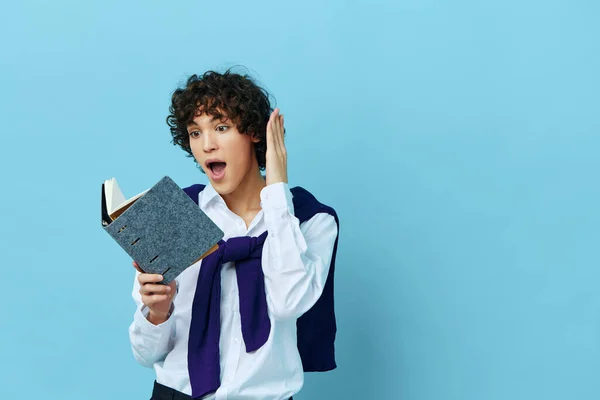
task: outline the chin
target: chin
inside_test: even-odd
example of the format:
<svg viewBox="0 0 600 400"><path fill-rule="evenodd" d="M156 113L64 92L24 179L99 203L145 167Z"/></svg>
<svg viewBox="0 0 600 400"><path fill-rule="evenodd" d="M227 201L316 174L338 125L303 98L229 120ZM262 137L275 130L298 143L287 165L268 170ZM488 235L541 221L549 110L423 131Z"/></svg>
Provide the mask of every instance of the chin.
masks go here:
<svg viewBox="0 0 600 400"><path fill-rule="evenodd" d="M223 181L217 182L211 181L210 180L211 184L215 190L215 191L221 195L227 195L231 193L236 189L238 185L236 185L232 182L226 179Z"/></svg>

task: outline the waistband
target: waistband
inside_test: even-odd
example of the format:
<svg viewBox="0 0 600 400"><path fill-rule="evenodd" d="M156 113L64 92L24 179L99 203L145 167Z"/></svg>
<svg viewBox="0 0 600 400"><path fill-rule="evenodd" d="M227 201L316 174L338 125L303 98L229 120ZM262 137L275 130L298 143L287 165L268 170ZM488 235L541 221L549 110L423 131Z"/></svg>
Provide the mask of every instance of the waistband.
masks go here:
<svg viewBox="0 0 600 400"><path fill-rule="evenodd" d="M193 398L187 394L183 393L154 381L154 385L151 400L192 400ZM293 400L293 397L290 397L289 400Z"/></svg>

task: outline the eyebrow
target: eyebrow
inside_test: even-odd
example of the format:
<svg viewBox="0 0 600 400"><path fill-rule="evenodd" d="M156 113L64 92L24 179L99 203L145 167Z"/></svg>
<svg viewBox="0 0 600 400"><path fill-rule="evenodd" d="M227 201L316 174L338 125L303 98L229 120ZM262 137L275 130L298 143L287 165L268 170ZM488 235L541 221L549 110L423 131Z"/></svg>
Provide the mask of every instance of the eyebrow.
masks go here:
<svg viewBox="0 0 600 400"><path fill-rule="evenodd" d="M198 123L197 125L193 120L187 125L188 129L190 127L199 127ZM219 118L215 116L213 116L210 121L212 123L217 120L220 120L224 118ZM229 119L225 117L224 119L227 120Z"/></svg>

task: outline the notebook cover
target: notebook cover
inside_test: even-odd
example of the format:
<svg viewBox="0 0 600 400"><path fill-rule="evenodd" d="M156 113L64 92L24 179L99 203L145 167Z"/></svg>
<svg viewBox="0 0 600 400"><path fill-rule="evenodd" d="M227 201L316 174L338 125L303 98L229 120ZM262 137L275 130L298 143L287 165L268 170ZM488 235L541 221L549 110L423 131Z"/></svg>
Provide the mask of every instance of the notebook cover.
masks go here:
<svg viewBox="0 0 600 400"><path fill-rule="evenodd" d="M138 264L143 271L154 274L162 274L165 280L161 283L168 284L187 268L193 264L224 237L224 233L173 180L166 175L147 192L111 223L103 228ZM105 203L103 191L102 207L104 213Z"/></svg>

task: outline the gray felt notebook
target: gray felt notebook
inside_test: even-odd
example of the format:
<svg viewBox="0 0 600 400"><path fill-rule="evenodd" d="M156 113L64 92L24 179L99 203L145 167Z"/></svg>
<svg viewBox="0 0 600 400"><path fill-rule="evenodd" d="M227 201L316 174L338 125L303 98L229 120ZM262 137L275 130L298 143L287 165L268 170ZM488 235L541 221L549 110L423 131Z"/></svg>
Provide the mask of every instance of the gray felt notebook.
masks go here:
<svg viewBox="0 0 600 400"><path fill-rule="evenodd" d="M164 275L164 285L169 283L188 267L206 256L218 248L218 243L225 234L173 180L166 175L151 188L127 200L126 200L113 177L102 184L102 227L138 264L144 272Z"/></svg>

